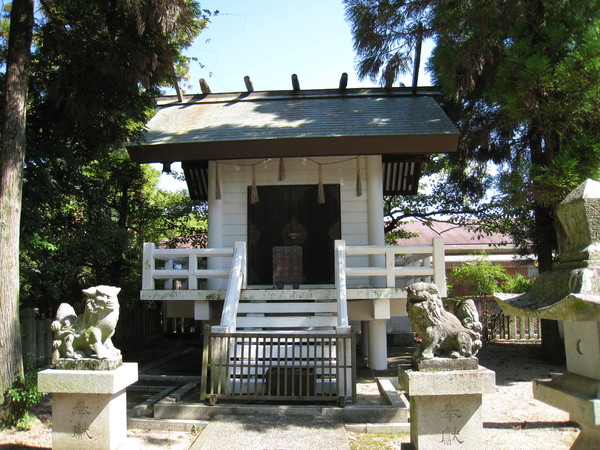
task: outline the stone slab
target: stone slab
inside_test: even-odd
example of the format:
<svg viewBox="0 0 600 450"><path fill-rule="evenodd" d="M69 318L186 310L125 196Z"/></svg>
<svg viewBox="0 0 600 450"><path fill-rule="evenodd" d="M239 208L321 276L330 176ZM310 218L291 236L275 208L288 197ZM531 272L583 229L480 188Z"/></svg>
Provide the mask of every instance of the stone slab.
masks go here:
<svg viewBox="0 0 600 450"><path fill-rule="evenodd" d="M533 397L538 400L562 410L570 413L571 419L581 425L588 424L595 427L600 427L600 382L588 378L567 373L559 376L550 381L533 380Z"/></svg>
<svg viewBox="0 0 600 450"><path fill-rule="evenodd" d="M66 393L52 394L52 447L56 449L78 450L82 448L103 450L107 449L111 450L122 447L127 438L127 414L126 395L124 390L117 394L105 394L97 395Z"/></svg>
<svg viewBox="0 0 600 450"><path fill-rule="evenodd" d="M444 449L450 446L458 446L465 449L481 449L483 441L482 398L481 394L465 395L411 396L410 405L411 442L416 449Z"/></svg>
<svg viewBox="0 0 600 450"><path fill-rule="evenodd" d="M595 449L600 448L600 381L573 374L568 373L559 376L550 381L533 380L533 394L534 398L569 413L572 421L576 422L581 426L581 430L577 438L570 448L575 449Z"/></svg>
<svg viewBox="0 0 600 450"><path fill-rule="evenodd" d="M123 364L122 359L120 356L119 358L109 359L85 358L80 359L64 358L59 358L55 364L55 369L64 370L115 370Z"/></svg>
<svg viewBox="0 0 600 450"><path fill-rule="evenodd" d="M481 366L476 370L468 370L427 372L408 370L399 367L399 382L409 394L411 397L416 396L429 396L462 395L493 393L496 391L495 380L495 372Z"/></svg>
<svg viewBox="0 0 600 450"><path fill-rule="evenodd" d="M419 371L442 371L465 370L475 370L479 369L479 360L475 357L468 358L439 358L425 359L419 362L415 368Z"/></svg>
<svg viewBox="0 0 600 450"><path fill-rule="evenodd" d="M400 408L406 408L407 405L397 391L391 380L377 377L377 381L378 389L380 393L386 400L389 405L394 406Z"/></svg>
<svg viewBox="0 0 600 450"><path fill-rule="evenodd" d="M115 370L107 371L85 370L70 370L48 369L38 373L38 388L39 392L58 393L99 394L114 394L121 391L138 380L137 363L125 363Z"/></svg>
<svg viewBox="0 0 600 450"><path fill-rule="evenodd" d="M564 321L564 336L567 368L569 372L598 380L600 380L600 321L581 321L577 322L569 321Z"/></svg>

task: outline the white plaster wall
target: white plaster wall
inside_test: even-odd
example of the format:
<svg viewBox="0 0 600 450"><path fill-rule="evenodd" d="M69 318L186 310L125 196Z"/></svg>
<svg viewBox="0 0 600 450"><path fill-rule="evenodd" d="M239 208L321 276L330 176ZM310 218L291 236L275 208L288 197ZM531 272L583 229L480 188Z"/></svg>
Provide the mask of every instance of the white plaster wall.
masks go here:
<svg viewBox="0 0 600 450"><path fill-rule="evenodd" d="M223 247L232 247L235 241L247 241L247 189L252 183L252 169L249 165L259 162L255 169L257 186L318 184L318 166L309 159L305 161L303 158L284 158L286 178L282 181L278 181L279 158L273 158L265 164L261 160L219 161L218 167L223 206ZM365 157L360 157L362 185L362 196L356 196L356 162L353 156L342 157L310 158L321 163L333 163L322 166L323 184L340 184L340 176L344 183L340 187L341 233L347 245L368 245L367 204L366 161ZM368 266L368 259L361 257L354 257L349 260L349 267ZM367 279L349 279L349 286L359 286L367 284ZM229 267L229 261L223 261L224 267Z"/></svg>

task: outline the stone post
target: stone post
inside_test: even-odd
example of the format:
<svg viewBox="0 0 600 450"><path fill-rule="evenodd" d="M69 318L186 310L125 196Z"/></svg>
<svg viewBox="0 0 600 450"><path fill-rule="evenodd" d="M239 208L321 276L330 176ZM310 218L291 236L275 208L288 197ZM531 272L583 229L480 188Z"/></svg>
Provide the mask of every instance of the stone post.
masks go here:
<svg viewBox="0 0 600 450"><path fill-rule="evenodd" d="M127 420L126 387L136 382L138 378L137 363L125 363L114 370L64 370L48 369L38 373L38 390L52 393L52 449L111 449L124 448L127 440Z"/></svg>
<svg viewBox="0 0 600 450"><path fill-rule="evenodd" d="M477 370L424 371L399 369L399 381L410 397L410 426L411 442L415 449L444 449L450 446L459 446L465 449L480 449L484 440L482 414L482 394L495 392L495 372L480 366Z"/></svg>

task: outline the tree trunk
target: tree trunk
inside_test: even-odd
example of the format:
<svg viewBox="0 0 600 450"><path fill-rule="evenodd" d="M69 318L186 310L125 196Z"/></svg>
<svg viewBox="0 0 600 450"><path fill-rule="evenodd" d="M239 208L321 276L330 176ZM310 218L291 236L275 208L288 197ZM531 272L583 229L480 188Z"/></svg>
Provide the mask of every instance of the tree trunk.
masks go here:
<svg viewBox="0 0 600 450"><path fill-rule="evenodd" d="M535 243L538 256L538 268L540 273L552 270L553 258L553 250L557 248L552 208L543 208L538 206L534 209L536 232L535 231L536 241ZM542 358L546 361L557 364L561 364L565 362L565 353L564 344L559 332L558 321L546 319L541 319L542 349Z"/></svg>
<svg viewBox="0 0 600 450"><path fill-rule="evenodd" d="M19 235L21 208L23 173L26 143L26 110L33 23L33 0L14 0L12 5L7 63L2 134L0 146L0 312L0 392L4 392L5 388L11 386L17 376L23 373L19 312Z"/></svg>

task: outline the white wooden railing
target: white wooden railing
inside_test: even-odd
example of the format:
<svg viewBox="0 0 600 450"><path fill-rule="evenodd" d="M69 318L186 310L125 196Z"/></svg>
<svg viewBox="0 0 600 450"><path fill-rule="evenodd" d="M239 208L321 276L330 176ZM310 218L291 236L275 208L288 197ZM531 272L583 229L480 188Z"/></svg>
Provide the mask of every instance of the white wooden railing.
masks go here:
<svg viewBox="0 0 600 450"><path fill-rule="evenodd" d="M347 298L346 287L347 279L351 277L384 277L386 288L395 288L397 279L409 280L413 282L418 280L431 281L436 284L443 298L447 295L446 289L444 243L443 238L434 238L431 245L387 246L346 246L343 240L335 240L336 284L338 303L338 317L347 317ZM347 260L349 256L375 256L378 255L384 256L383 266L349 267ZM405 281L401 287L405 287L408 283ZM404 264L399 266L398 262Z"/></svg>
<svg viewBox="0 0 600 450"><path fill-rule="evenodd" d="M229 277L221 319L220 326L213 327L213 332L227 332L232 333L236 331L236 321L241 289L246 287L247 260L246 253L246 242L236 242L234 248L233 259L230 271Z"/></svg>
<svg viewBox="0 0 600 450"><path fill-rule="evenodd" d="M157 249L154 243L144 243L143 255L142 290L155 290L155 280L165 280L164 289L174 289L173 280L180 280L183 284L182 289L195 290L199 289L198 279L211 279L215 278L228 279L230 275L230 269L217 269L199 268L198 258L233 257L234 249L228 248L184 249ZM155 267L162 261L163 267Z"/></svg>
<svg viewBox="0 0 600 450"><path fill-rule="evenodd" d="M383 288L401 288L415 281L431 281L437 285L441 295L446 296L444 243L442 238L433 238L431 245L389 246L347 246L343 240L335 240L335 284L337 296L337 327L348 327L347 282L349 278L370 277L384 279ZM198 280L216 278L228 279L222 318L217 332L233 332L236 327L236 319L241 290L246 287L246 268L247 262L245 242L236 242L234 248L192 249L158 249L151 243L144 244L143 290L155 290L155 280L164 280L163 290L175 289L174 280L180 280L182 290L199 290ZM211 269L199 267L199 258L214 258L216 257L228 257L232 259L231 269ZM365 256L369 256L370 265L359 267L349 263L353 257L362 257L363 262ZM206 267L212 266L207 262Z"/></svg>

